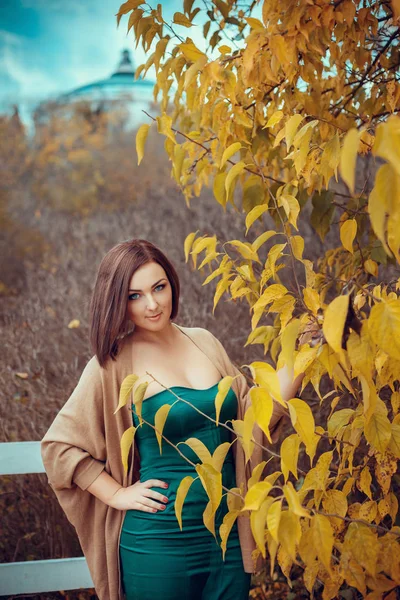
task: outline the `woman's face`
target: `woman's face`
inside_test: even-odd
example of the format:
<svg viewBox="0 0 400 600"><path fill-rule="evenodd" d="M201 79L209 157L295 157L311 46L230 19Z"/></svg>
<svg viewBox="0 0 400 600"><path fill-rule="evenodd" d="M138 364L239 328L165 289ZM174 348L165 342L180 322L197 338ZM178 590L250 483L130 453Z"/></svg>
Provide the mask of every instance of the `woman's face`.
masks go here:
<svg viewBox="0 0 400 600"><path fill-rule="evenodd" d="M156 331L162 329L168 324L172 310L172 289L165 271L162 266L155 262L149 262L140 267L133 275L130 281L127 305L127 318L130 319L137 329L148 329ZM153 319L149 317L160 314L159 318Z"/></svg>

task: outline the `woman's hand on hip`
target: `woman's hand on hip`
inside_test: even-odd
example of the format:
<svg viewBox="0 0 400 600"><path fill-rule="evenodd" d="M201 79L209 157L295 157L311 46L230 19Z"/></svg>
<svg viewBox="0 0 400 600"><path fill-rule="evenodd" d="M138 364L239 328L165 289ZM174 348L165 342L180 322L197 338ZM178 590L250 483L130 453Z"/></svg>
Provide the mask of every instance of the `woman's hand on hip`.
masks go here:
<svg viewBox="0 0 400 600"><path fill-rule="evenodd" d="M167 488L168 484L163 481L155 479L150 479L144 482L138 481L127 487L121 487L115 492L110 501L110 506L119 510L140 510L146 512L156 512L159 510L163 510L167 507L163 504L168 502L168 497L150 488L157 487Z"/></svg>

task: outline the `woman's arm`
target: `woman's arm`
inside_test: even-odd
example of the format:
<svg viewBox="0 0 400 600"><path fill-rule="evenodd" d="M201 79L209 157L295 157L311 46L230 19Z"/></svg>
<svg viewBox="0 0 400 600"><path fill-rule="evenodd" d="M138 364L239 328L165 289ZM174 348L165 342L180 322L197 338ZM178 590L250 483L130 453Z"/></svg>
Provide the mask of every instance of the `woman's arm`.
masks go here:
<svg viewBox="0 0 400 600"><path fill-rule="evenodd" d="M84 490L96 479L105 467L107 457L104 430L103 391L100 367L94 356L86 365L76 387L67 401L58 413L41 441L41 455L49 483L55 490L59 489L72 488L75 484Z"/></svg>
<svg viewBox="0 0 400 600"><path fill-rule="evenodd" d="M282 399L287 401L296 396L297 391L300 386L305 374L301 373L294 378L294 374L293 369L289 369L286 365L277 371L277 375L279 380ZM284 417L289 418L289 412L280 404L274 399L274 407L270 422L269 428L271 434L274 433Z"/></svg>
<svg viewBox="0 0 400 600"><path fill-rule="evenodd" d="M100 474L86 489L95 496L103 502L109 506L113 506L113 497L116 492L122 487L115 479L104 470Z"/></svg>
<svg viewBox="0 0 400 600"><path fill-rule="evenodd" d="M280 383L280 389L282 398L287 401L295 397L305 375L303 372L294 377L294 373L293 368L290 369L285 365L277 371L278 378ZM316 324L310 324L312 325L299 336L299 346L308 343L313 347L323 339L323 335L322 332ZM274 403L274 408L270 423L270 429L274 429L281 420L283 416L289 417L289 412L276 401Z"/></svg>

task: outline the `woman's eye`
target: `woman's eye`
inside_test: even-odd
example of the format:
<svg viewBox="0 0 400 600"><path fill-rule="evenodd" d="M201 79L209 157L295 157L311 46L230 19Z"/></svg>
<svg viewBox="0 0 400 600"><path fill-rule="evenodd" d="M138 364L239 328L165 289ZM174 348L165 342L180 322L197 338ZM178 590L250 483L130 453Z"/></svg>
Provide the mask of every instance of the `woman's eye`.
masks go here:
<svg viewBox="0 0 400 600"><path fill-rule="evenodd" d="M136 293L131 294L129 297L128 296L129 300L132 300L136 299L132 296L137 296L140 294ZM157 290L159 288L163 289L165 286L165 284L158 284L160 285L156 286L155 290Z"/></svg>

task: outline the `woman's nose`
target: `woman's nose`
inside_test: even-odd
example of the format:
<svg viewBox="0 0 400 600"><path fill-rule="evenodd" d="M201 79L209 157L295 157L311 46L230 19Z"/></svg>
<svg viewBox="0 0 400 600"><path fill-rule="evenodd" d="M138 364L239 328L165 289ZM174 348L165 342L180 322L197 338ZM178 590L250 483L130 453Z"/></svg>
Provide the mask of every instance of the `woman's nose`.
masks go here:
<svg viewBox="0 0 400 600"><path fill-rule="evenodd" d="M148 301L148 308L152 310L154 310L158 305L155 299L154 298L150 298Z"/></svg>

